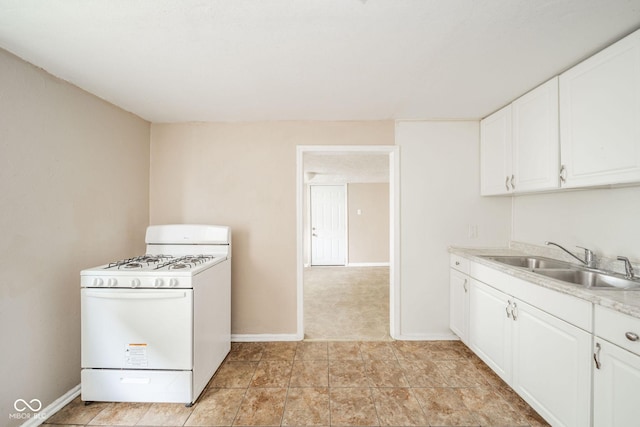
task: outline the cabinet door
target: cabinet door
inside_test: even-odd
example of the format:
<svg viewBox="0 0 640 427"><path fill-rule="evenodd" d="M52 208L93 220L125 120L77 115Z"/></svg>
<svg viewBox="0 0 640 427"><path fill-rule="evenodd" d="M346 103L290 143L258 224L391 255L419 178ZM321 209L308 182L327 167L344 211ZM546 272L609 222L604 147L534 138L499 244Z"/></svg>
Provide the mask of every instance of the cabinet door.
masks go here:
<svg viewBox="0 0 640 427"><path fill-rule="evenodd" d="M509 105L494 113L481 121L481 195L496 195L509 193L512 189L511 185L512 167L512 120L511 105Z"/></svg>
<svg viewBox="0 0 640 427"><path fill-rule="evenodd" d="M512 103L513 125L513 173L515 177L515 192L551 189L559 188L559 130L558 107L558 78L556 77L516 100Z"/></svg>
<svg viewBox="0 0 640 427"><path fill-rule="evenodd" d="M469 287L469 277L466 275L454 269L450 269L450 329L466 344L468 341L468 333Z"/></svg>
<svg viewBox="0 0 640 427"><path fill-rule="evenodd" d="M469 345L472 350L507 383L511 382L511 322L509 307L512 299L505 294L472 278L470 290L469 329Z"/></svg>
<svg viewBox="0 0 640 427"><path fill-rule="evenodd" d="M597 337L595 341L595 353L601 366L594 368L594 426L623 427L638 425L639 421L638 408L640 401L638 393L640 389L640 357Z"/></svg>
<svg viewBox="0 0 640 427"><path fill-rule="evenodd" d="M591 364L590 360L591 334L523 302L515 300L513 312L513 385L514 390L549 422L555 426L590 426L591 380Z"/></svg>
<svg viewBox="0 0 640 427"><path fill-rule="evenodd" d="M640 181L640 30L632 34L572 68L560 76L560 114L561 160L563 167L563 187L575 187Z"/></svg>

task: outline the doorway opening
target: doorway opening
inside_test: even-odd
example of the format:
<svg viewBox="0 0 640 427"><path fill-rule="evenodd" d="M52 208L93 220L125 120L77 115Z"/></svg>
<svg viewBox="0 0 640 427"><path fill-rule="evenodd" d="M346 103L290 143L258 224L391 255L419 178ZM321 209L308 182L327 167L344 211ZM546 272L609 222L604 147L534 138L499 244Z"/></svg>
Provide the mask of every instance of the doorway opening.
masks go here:
<svg viewBox="0 0 640 427"><path fill-rule="evenodd" d="M399 334L399 269L396 264L399 260L399 147L393 146L297 146L297 339L305 339L305 309L312 316L314 310L326 317L332 309L340 305L343 310L348 310L348 300L360 302L348 316L360 319L362 314L358 310L367 310L366 315L375 320L373 327L375 337L383 338L381 330L387 338L396 338ZM342 199L345 203L344 261L331 260L326 262L313 256L314 249L327 252L327 246L341 239L322 241L317 224L312 224L313 210L312 193L319 189L319 193L330 193L340 185L346 193ZM349 229L349 219L355 220L381 213L377 211L386 211L386 224L364 234L368 238L358 237L358 228L354 224ZM383 209L374 207L359 208L360 204L354 202L349 205L349 197L365 190L370 192L384 190ZM327 339L353 338L341 325L346 325L348 321L334 316L332 334L325 334ZM325 208L330 210L318 214L322 221L338 221L341 215L331 213L331 209L339 213L339 208ZM381 247L386 252L381 257L366 251ZM364 176L383 172L385 178ZM340 250L328 250L329 258L334 255ZM319 248L313 248L314 238L318 238ZM384 245L374 240L383 236ZM316 321L308 323L317 329ZM337 192L332 199L341 199ZM328 299L323 307L323 298Z"/></svg>

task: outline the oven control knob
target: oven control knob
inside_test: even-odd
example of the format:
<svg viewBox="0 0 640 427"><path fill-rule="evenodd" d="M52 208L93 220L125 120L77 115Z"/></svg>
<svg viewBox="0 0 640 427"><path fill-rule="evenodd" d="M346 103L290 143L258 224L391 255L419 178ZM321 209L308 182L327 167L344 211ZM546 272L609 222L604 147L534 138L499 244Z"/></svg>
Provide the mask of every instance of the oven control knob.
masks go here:
<svg viewBox="0 0 640 427"><path fill-rule="evenodd" d="M141 284L140 280L138 279L133 279L131 282L131 286L132 288L136 288L140 286Z"/></svg>
<svg viewBox="0 0 640 427"><path fill-rule="evenodd" d="M97 287L101 287L104 286L104 282L102 278L94 278L93 281L93 286Z"/></svg>
<svg viewBox="0 0 640 427"><path fill-rule="evenodd" d="M118 285L117 279L113 278L109 278L107 284L109 287L114 287Z"/></svg>
<svg viewBox="0 0 640 427"><path fill-rule="evenodd" d="M164 281L162 279L158 278L156 280L155 278L154 286L157 287L163 287L164 285Z"/></svg>
<svg viewBox="0 0 640 427"><path fill-rule="evenodd" d="M178 286L178 280L174 278L170 279L169 285L170 287L174 287Z"/></svg>

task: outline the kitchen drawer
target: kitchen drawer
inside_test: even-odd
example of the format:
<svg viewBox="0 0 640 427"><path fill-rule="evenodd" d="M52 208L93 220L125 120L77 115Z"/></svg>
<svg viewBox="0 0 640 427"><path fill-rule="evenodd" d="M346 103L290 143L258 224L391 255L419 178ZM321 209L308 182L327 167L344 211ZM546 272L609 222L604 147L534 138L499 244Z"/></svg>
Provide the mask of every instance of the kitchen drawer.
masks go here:
<svg viewBox="0 0 640 427"><path fill-rule="evenodd" d="M469 273L469 260L466 258L459 256L460 255L451 254L450 259L450 267L468 275Z"/></svg>
<svg viewBox="0 0 640 427"><path fill-rule="evenodd" d="M192 387L192 371L166 370L130 370L108 369L81 369L81 400L86 401L125 402L144 402L191 403L196 400L198 396L193 396Z"/></svg>
<svg viewBox="0 0 640 427"><path fill-rule="evenodd" d="M636 354L640 355L640 325L640 319L597 305L595 307L595 334L600 337Z"/></svg>

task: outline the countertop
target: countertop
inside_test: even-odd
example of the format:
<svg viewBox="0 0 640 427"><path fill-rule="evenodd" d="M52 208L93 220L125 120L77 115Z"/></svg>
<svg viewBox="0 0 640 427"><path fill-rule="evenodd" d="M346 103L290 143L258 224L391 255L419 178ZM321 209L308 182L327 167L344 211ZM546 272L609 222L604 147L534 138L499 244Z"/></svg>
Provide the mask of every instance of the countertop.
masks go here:
<svg viewBox="0 0 640 427"><path fill-rule="evenodd" d="M521 268L511 266L484 258L481 256L502 255L540 255L553 258L547 254L532 253L529 249L525 252L519 249L511 248L476 248L450 247L449 252L494 269L537 285L600 305L640 319L640 290L629 291L609 290L590 290L581 286L546 277Z"/></svg>

